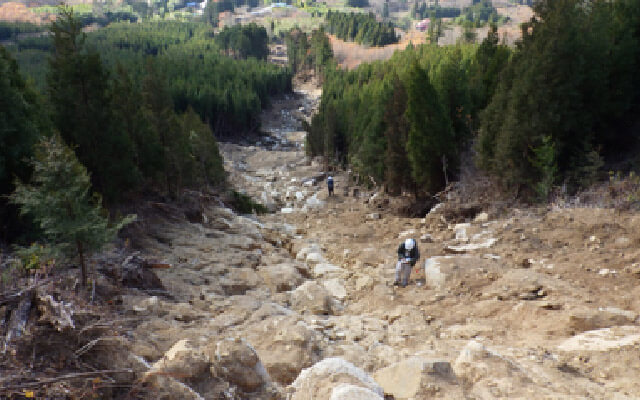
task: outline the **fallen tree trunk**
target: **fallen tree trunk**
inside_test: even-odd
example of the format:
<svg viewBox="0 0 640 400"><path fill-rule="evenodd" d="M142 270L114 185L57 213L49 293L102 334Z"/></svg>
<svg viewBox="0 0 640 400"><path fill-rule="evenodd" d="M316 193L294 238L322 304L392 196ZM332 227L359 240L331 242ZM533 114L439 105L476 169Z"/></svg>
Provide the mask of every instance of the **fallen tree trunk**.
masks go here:
<svg viewBox="0 0 640 400"><path fill-rule="evenodd" d="M13 309L9 322L7 332L5 339L3 351L6 351L7 346L9 345L12 339L21 337L20 336L24 333L34 298L35 290L30 290L23 293L17 307Z"/></svg>

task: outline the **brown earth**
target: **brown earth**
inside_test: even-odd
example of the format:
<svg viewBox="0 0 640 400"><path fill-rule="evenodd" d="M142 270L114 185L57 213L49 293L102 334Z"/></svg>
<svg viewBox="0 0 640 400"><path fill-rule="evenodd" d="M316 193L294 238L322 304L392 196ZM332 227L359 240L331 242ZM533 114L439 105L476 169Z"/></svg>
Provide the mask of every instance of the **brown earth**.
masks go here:
<svg viewBox="0 0 640 400"><path fill-rule="evenodd" d="M488 203L457 203L456 191L424 218L407 218L396 215L407 201L355 186L345 171L334 171L336 196L328 198L321 164L305 158L297 118L305 118L316 107L312 88L297 96L275 102L262 124L273 136L253 146L221 144L232 183L277 212L261 216L240 216L220 207L204 206L202 221L194 223L177 220L157 221L144 246L147 255L169 261L174 267L159 273L174 300L127 297L122 311L137 314L143 321L131 335L132 351L153 365L151 371L163 371L161 362L177 345L185 359L172 367L177 379L207 399L223 392L238 398L381 398L411 398L486 399L503 398L634 399L640 392L639 262L640 214L604 208L507 208ZM244 381L186 369L195 359L220 372L220 349L227 337L256 351L246 350L251 372ZM392 287L396 247L406 236L418 239L422 259L407 288ZM175 393L176 387L156 381L167 393ZM218 342L215 357L206 352ZM262 366L270 378L261 378Z"/></svg>
<svg viewBox="0 0 640 400"><path fill-rule="evenodd" d="M554 206L535 208L491 201L489 196L470 195L461 184L441 196L443 201L422 218L400 217L408 201L356 186L346 171L334 171L336 195L328 198L322 163L305 158L300 119L308 119L317 107L319 92L313 85L297 85L298 93L275 101L263 118L263 129L270 134L250 146L220 143L231 183L275 212L263 215L240 215L225 207L217 196L186 192L180 204L152 202L138 210L141 220L130 233L132 246L141 250L140 256L171 267L154 269L165 290L130 289L111 294L113 317L123 322L102 334L62 343L74 350L66 361L82 366L88 356L99 357L104 368L127 372L126 377L105 382L114 387L132 387L123 398L256 399L420 399L635 399L640 395L640 288L640 213L603 207ZM417 238L422 257L406 289L392 286L397 245L407 237ZM62 333L70 331L55 310L65 310L66 303L50 301L46 313ZM61 334L50 329L48 342L58 343ZM72 314L72 321L79 327L81 315ZM96 329L99 320L81 329Z"/></svg>
<svg viewBox="0 0 640 400"><path fill-rule="evenodd" d="M53 16L48 14L38 14L31 11L25 4L16 2L7 2L0 5L0 20L3 21L28 22L36 24L45 24L53 21Z"/></svg>

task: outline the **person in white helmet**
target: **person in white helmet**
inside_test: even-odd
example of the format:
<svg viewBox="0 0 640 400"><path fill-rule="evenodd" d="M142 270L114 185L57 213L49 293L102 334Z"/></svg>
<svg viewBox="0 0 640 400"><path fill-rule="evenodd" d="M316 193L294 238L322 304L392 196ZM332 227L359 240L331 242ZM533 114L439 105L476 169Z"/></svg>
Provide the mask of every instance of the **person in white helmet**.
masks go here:
<svg viewBox="0 0 640 400"><path fill-rule="evenodd" d="M412 268L420 258L420 254L415 239L409 238L400 244L397 251L398 255L398 261L396 265L394 285L399 285L403 287L406 287L408 283Z"/></svg>
<svg viewBox="0 0 640 400"><path fill-rule="evenodd" d="M330 196L332 196L334 192L334 181L332 176L329 176L327 180L328 190L329 197Z"/></svg>

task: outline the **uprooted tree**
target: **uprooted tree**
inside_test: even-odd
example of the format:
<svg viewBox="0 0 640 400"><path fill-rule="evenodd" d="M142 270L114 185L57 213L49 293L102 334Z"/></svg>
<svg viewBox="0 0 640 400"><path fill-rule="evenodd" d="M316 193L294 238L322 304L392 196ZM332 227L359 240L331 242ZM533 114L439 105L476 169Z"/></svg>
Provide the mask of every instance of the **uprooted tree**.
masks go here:
<svg viewBox="0 0 640 400"><path fill-rule="evenodd" d="M30 183L25 183L19 180L15 182L16 188L9 201L19 205L21 214L30 214L40 228L47 243L69 257L78 256L81 265L82 285L86 286L87 281L86 256L92 252L100 249L115 238L118 231L125 225L135 220L135 216L131 215L110 223L98 194L91 192L90 177L86 169L78 160L72 149L65 145L58 134L40 140L35 147L35 155L31 162L33 173Z"/></svg>

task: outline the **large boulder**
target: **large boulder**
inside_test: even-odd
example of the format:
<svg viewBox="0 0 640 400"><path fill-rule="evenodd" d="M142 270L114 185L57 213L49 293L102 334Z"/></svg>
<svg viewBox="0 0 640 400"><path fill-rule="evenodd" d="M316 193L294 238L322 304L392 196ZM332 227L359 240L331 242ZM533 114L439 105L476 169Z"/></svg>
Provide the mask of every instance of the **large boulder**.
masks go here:
<svg viewBox="0 0 640 400"><path fill-rule="evenodd" d="M450 384L455 383L455 378L450 363L446 361L437 359L430 359L419 357L412 357L379 370L374 375L375 380L383 387L385 394L390 394L396 399L423 398L425 394L421 392L437 383L441 384Z"/></svg>
<svg viewBox="0 0 640 400"><path fill-rule="evenodd" d="M220 280L220 284L227 295L240 295L256 287L262 283L262 278L251 268L232 268L226 276Z"/></svg>
<svg viewBox="0 0 640 400"><path fill-rule="evenodd" d="M218 342L215 347L209 349L209 357L214 361L210 371L216 376L222 377L227 381L234 385L244 393L250 393L262 391L270 384L271 380L256 352L248 343L241 339L234 339L230 338Z"/></svg>
<svg viewBox="0 0 640 400"><path fill-rule="evenodd" d="M479 267L484 267L487 269L491 269L489 262L484 258L465 255L448 255L446 256L437 256L428 258L424 264L424 269L426 281L426 285L431 288L438 289L442 289L457 282L464 276L471 274L478 274Z"/></svg>
<svg viewBox="0 0 640 400"><path fill-rule="evenodd" d="M272 291L277 293L292 290L294 289L303 282L303 278L294 264L277 264L276 265L264 266L259 268L259 273L266 284Z"/></svg>
<svg viewBox="0 0 640 400"><path fill-rule="evenodd" d="M330 400L384 400L383 397L369 389L362 387L354 385L348 384L340 384L332 390Z"/></svg>
<svg viewBox="0 0 640 400"><path fill-rule="evenodd" d="M318 333L299 320L297 316L278 316L270 318L260 323L255 330L248 332L247 336L254 345L261 360L273 380L284 385L290 384L298 375L302 369L310 366L318 360L319 346L321 338Z"/></svg>
<svg viewBox="0 0 640 400"><path fill-rule="evenodd" d="M203 352L192 345L190 341L186 339L182 339L177 342L165 353L161 359L154 363L151 367L145 374L145 380L149 380L153 377L159 375L171 375L180 377L187 380L200 379L209 375L209 370L210 362Z"/></svg>
<svg viewBox="0 0 640 400"><path fill-rule="evenodd" d="M193 388L197 385L202 390L214 384L215 379L210 372L210 362L207 356L186 339L182 339L174 344L159 360L150 367L143 377L143 381L150 386L159 399L170 399L175 398L201 400L203 397Z"/></svg>
<svg viewBox="0 0 640 400"><path fill-rule="evenodd" d="M347 297L347 293L344 280L337 278L333 278L325 280L321 283L327 291L328 291L330 295L339 300L343 300Z"/></svg>
<svg viewBox="0 0 640 400"><path fill-rule="evenodd" d="M295 381L290 385L289 389L292 394L291 400L306 400L310 399L319 400L331 400L334 390L342 384L347 384L364 388L381 397L383 396L383 389L366 372L352 364L340 358L327 358L317 363L311 367L303 370ZM341 388L336 395L340 394Z"/></svg>
<svg viewBox="0 0 640 400"><path fill-rule="evenodd" d="M333 300L330 294L325 288L314 281L307 281L291 293L291 307L297 311L320 315L332 314L333 310Z"/></svg>

